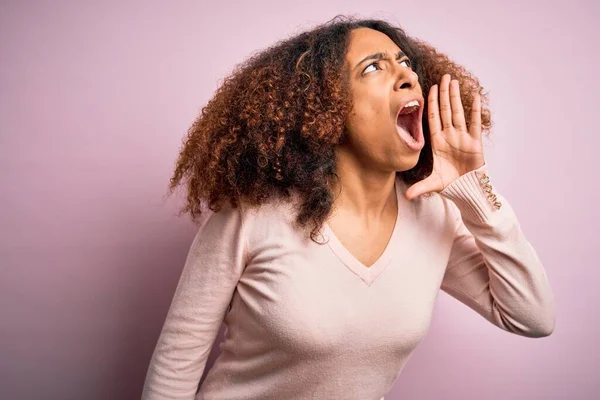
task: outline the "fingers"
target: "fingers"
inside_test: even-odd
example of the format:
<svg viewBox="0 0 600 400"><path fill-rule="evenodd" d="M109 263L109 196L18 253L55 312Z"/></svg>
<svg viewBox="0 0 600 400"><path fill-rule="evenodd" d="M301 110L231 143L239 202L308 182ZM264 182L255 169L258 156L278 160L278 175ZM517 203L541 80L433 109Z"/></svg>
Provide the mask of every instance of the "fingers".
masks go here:
<svg viewBox="0 0 600 400"><path fill-rule="evenodd" d="M438 84L431 86L429 93L428 100L428 122L429 126L430 134L433 135L441 131L441 124L439 115L438 94Z"/></svg>
<svg viewBox="0 0 600 400"><path fill-rule="evenodd" d="M405 198L409 200L413 200L415 198L420 196L425 193L436 191L438 190L432 182L431 175L423 180L417 182L410 186L405 193Z"/></svg>
<svg viewBox="0 0 600 400"><path fill-rule="evenodd" d="M445 74L442 78L440 83L439 94L440 108L440 112L442 124L443 129L448 129L452 127L452 113L450 101L449 90L450 82L451 78L449 74Z"/></svg>
<svg viewBox="0 0 600 400"><path fill-rule="evenodd" d="M475 90L471 113L470 126L470 130L469 128L470 133L474 138L481 139L481 97L477 90L476 92Z"/></svg>
<svg viewBox="0 0 600 400"><path fill-rule="evenodd" d="M433 134L454 128L461 131L467 131L467 127L460 92L460 84L458 80L452 79L450 74L444 74L441 79L440 84L431 86L428 97L428 117L430 133ZM480 138L481 134L481 96L476 91L473 96L473 100L471 112L469 132L473 137Z"/></svg>
<svg viewBox="0 0 600 400"><path fill-rule="evenodd" d="M409 187L405 193L405 199L411 200L417 197L427 193L438 192L444 189L445 187L442 179L436 171L434 166L434 172L426 178L422 180L415 183Z"/></svg>
<svg viewBox="0 0 600 400"><path fill-rule="evenodd" d="M454 127L462 131L466 131L466 123L460 93L459 84L458 80L453 79L450 83L450 100L452 112L452 123Z"/></svg>

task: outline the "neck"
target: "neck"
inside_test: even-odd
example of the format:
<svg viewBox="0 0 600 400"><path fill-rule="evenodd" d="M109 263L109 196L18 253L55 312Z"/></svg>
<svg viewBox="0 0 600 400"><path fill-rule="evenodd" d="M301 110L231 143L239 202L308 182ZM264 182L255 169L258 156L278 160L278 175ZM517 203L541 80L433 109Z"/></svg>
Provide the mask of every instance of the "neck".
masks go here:
<svg viewBox="0 0 600 400"><path fill-rule="evenodd" d="M377 224L389 215L397 213L396 188L396 171L384 171L366 167L353 155L340 147L336 152L336 167L339 180L333 188L334 198L334 209L338 215L362 221L366 225Z"/></svg>

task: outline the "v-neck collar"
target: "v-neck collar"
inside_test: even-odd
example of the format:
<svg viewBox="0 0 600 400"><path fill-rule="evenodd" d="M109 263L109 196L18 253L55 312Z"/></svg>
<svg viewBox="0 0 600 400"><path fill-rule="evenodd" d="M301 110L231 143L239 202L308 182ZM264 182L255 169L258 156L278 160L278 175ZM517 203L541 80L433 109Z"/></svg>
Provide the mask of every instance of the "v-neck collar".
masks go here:
<svg viewBox="0 0 600 400"><path fill-rule="evenodd" d="M402 206L400 199L399 179L397 177L394 185L397 201L397 207L398 211L394 227L388 243L379 258L372 265L368 267L356 258L341 242L337 237L327 222L324 223L323 228L328 245L338 258L345 264L347 268L358 276L369 286L375 281L375 280L391 262L397 254L397 241L399 233L400 222L403 213Z"/></svg>

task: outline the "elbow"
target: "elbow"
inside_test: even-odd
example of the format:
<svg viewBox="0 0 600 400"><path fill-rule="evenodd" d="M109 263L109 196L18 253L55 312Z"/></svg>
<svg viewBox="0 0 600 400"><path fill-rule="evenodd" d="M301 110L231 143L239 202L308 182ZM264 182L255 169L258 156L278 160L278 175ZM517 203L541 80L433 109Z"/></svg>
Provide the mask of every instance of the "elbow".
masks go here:
<svg viewBox="0 0 600 400"><path fill-rule="evenodd" d="M550 336L553 332L555 327L556 319L555 314L553 311L549 313L546 313L544 317L537 319L536 323L532 324L531 328L528 332L527 336L534 338L540 338Z"/></svg>
<svg viewBox="0 0 600 400"><path fill-rule="evenodd" d="M553 333L556 323L556 309L555 304L553 298L552 301L546 303L546 306L541 310L541 314L544 318L540 318L540 322L538 325L538 331L539 337L545 337L549 336Z"/></svg>
<svg viewBox="0 0 600 400"><path fill-rule="evenodd" d="M540 326L537 331L537 336L538 338L550 336L553 333L555 325L555 318L553 315L552 318L548 319L545 323Z"/></svg>
<svg viewBox="0 0 600 400"><path fill-rule="evenodd" d="M554 332L556 317L553 309L544 309L541 311L529 313L520 320L510 319L506 319L506 315L503 315L505 322L504 329L518 335L530 338L540 338L549 336Z"/></svg>
<svg viewBox="0 0 600 400"><path fill-rule="evenodd" d="M539 302L537 307L533 307L529 312L530 317L529 319L530 323L528 324L530 328L528 337L539 338L550 336L553 332L556 324L556 309L554 299L552 296L548 296L545 301Z"/></svg>
<svg viewBox="0 0 600 400"><path fill-rule="evenodd" d="M530 331L530 332L527 336L531 338L541 338L549 336L553 333L553 327L545 327L543 328L539 328L535 330Z"/></svg>

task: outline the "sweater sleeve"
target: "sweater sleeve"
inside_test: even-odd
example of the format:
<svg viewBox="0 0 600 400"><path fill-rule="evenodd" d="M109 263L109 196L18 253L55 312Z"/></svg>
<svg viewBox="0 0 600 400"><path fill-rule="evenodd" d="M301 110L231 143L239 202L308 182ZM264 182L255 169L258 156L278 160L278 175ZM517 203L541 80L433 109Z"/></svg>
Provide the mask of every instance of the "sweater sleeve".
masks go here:
<svg viewBox="0 0 600 400"><path fill-rule="evenodd" d="M484 165L461 176L439 193L452 201L456 215L456 228L448 264L441 285L441 289L477 312L493 324L508 332L527 337L543 337L551 334L555 324L555 310L553 294L543 266L536 252L522 231L514 211L506 199L493 189L487 171L488 165Z"/></svg>
<svg viewBox="0 0 600 400"><path fill-rule="evenodd" d="M245 266L245 244L242 211L240 207L234 209L228 203L219 212L212 212L200 227L192 243L173 298L148 368L142 395L142 400L159 399L190 399L194 398L210 352L215 340L236 286Z"/></svg>

